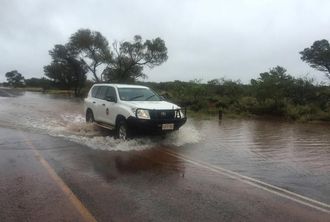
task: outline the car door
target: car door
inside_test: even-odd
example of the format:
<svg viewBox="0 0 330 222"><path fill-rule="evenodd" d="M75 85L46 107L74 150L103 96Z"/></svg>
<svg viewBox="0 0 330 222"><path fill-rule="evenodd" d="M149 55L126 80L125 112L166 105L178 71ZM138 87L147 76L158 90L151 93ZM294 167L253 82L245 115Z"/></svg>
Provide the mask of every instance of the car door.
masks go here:
<svg viewBox="0 0 330 222"><path fill-rule="evenodd" d="M89 95L85 100L85 109L90 108L92 109L94 114L95 114L95 109L96 109L95 105L96 101L96 95L99 88L99 86L93 86L92 90L91 88L91 93Z"/></svg>
<svg viewBox="0 0 330 222"><path fill-rule="evenodd" d="M107 89L105 97L105 104L104 111L102 114L102 121L109 124L114 125L115 125L116 112L114 112L115 108L117 104L117 96L115 88L111 86L108 86Z"/></svg>
<svg viewBox="0 0 330 222"><path fill-rule="evenodd" d="M99 86L99 88L96 93L96 95L93 102L94 106L95 107L93 111L94 111L94 117L96 121L102 121L103 123L103 116L102 116L105 111L105 104L106 102L105 97L107 89L107 86Z"/></svg>

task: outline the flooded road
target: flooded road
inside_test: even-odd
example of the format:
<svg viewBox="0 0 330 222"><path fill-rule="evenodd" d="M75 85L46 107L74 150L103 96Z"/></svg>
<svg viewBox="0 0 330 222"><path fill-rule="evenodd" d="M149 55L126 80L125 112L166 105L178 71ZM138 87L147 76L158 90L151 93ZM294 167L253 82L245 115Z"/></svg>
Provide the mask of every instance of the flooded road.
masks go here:
<svg viewBox="0 0 330 222"><path fill-rule="evenodd" d="M82 100L27 92L14 97L0 97L0 221L14 221L21 217L27 217L29 221L41 221L42 215L48 215L55 222L60 211L61 219L71 221L79 221L79 215L85 215L84 219L91 221L87 211L97 221L188 221L261 221L328 221L330 209L330 124L305 124L258 120L189 120L183 128L165 137L150 137L138 138L125 142L114 140L111 132L85 123ZM45 178L44 167L55 183L39 194L34 189L44 183L41 178ZM52 211L41 203L47 199L47 193L57 193L55 200L49 205ZM15 196L15 192L7 192L11 187L20 191L23 196ZM71 204L64 201L69 194L78 200L71 200ZM79 213L71 215L73 206ZM70 190L71 194L63 193L58 190ZM85 209L76 206L80 202ZM32 162L36 158L41 164ZM33 181L28 180L32 173Z"/></svg>
<svg viewBox="0 0 330 222"><path fill-rule="evenodd" d="M45 94L26 92L22 96L12 97L0 97L0 126L7 127L12 127L39 133L60 137L86 145L93 149L110 150L120 150L124 151L135 150L141 150L155 146L159 143L159 138L148 138L138 139L126 142L121 142L114 139L111 131L89 124L86 124L83 112L83 100L74 98L70 99L64 96L54 96ZM195 143L201 140L200 133L192 124L188 124L183 130L173 134L161 141L163 143L179 146L189 143Z"/></svg>

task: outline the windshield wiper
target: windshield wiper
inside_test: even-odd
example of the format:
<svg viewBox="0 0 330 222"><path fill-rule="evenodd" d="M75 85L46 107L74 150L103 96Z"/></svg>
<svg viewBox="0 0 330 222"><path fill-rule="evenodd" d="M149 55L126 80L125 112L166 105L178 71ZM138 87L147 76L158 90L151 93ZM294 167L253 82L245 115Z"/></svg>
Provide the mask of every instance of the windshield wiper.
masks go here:
<svg viewBox="0 0 330 222"><path fill-rule="evenodd" d="M138 98L143 97L145 96L143 95L140 95L133 97L128 100L131 101Z"/></svg>
<svg viewBox="0 0 330 222"><path fill-rule="evenodd" d="M155 94L154 94L150 96L145 99L145 100L149 100L151 98L155 96Z"/></svg>

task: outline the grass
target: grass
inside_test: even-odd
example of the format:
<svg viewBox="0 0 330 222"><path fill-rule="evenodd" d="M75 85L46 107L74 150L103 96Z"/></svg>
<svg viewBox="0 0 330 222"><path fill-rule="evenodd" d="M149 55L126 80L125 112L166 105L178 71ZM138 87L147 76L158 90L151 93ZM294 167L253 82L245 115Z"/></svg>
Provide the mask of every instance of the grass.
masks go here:
<svg viewBox="0 0 330 222"><path fill-rule="evenodd" d="M74 91L73 90L69 90L53 89L49 89L45 90L41 88L35 87L27 87L23 88L16 88L19 90L24 91L35 92L39 92L55 95L63 95L72 96L74 95Z"/></svg>
<svg viewBox="0 0 330 222"><path fill-rule="evenodd" d="M25 88L18 88L18 89L23 91L38 92L43 92L43 89L42 88L34 87L27 87Z"/></svg>
<svg viewBox="0 0 330 222"><path fill-rule="evenodd" d="M208 110L192 111L194 110L188 109L187 110L187 114L188 118L190 117L196 119L208 120L216 118L220 117L219 116L219 110L212 109Z"/></svg>
<svg viewBox="0 0 330 222"><path fill-rule="evenodd" d="M75 93L71 90L63 90L53 89L49 89L51 90L46 90L45 93L56 95L62 95L73 96L74 94Z"/></svg>

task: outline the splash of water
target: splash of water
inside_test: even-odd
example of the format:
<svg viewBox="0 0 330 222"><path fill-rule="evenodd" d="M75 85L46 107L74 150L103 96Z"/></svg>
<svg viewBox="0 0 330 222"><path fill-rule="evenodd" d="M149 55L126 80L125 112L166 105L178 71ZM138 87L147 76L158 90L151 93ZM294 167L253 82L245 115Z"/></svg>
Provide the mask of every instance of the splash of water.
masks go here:
<svg viewBox="0 0 330 222"><path fill-rule="evenodd" d="M180 130L167 134L166 137L149 137L137 138L126 141L115 140L113 137L113 132L108 131L93 124L87 124L82 113L82 103L74 100L59 98L52 98L41 94L31 93L26 93L25 96L12 98L7 100L5 106L0 106L0 125L25 129L39 133L55 136L70 140L87 146L93 149L110 150L121 150L123 151L148 149L158 145L181 146L186 144L199 142L201 139L200 133L196 130L193 123L188 121Z"/></svg>
<svg viewBox="0 0 330 222"><path fill-rule="evenodd" d="M93 124L86 123L83 115L79 114L65 113L60 115L60 118L48 117L37 119L31 119L27 121L29 123L29 127L41 132L45 132L50 135L63 138L89 147L93 149L120 151L143 150L155 147L159 145L176 146L182 146L186 144L198 143L201 139L201 135L192 123L188 122L179 130L168 134L164 137L161 136L151 137L146 136L142 138L136 138L126 141L117 140L112 135L114 133L103 129Z"/></svg>
<svg viewBox="0 0 330 222"><path fill-rule="evenodd" d="M186 144L197 143L201 140L201 135L192 124L188 124L184 126L179 130L166 135L165 137L159 136L153 137L149 137L137 138L125 141L118 140L111 136L101 136L96 133L97 128L92 124L83 124L74 124L69 126L68 129L76 129L77 126L81 127L78 134L77 132L75 135L58 135L60 136L81 144L86 145L92 149L124 151L139 150L143 150L152 148L158 145L177 146L182 146ZM76 132L78 130L73 130Z"/></svg>

